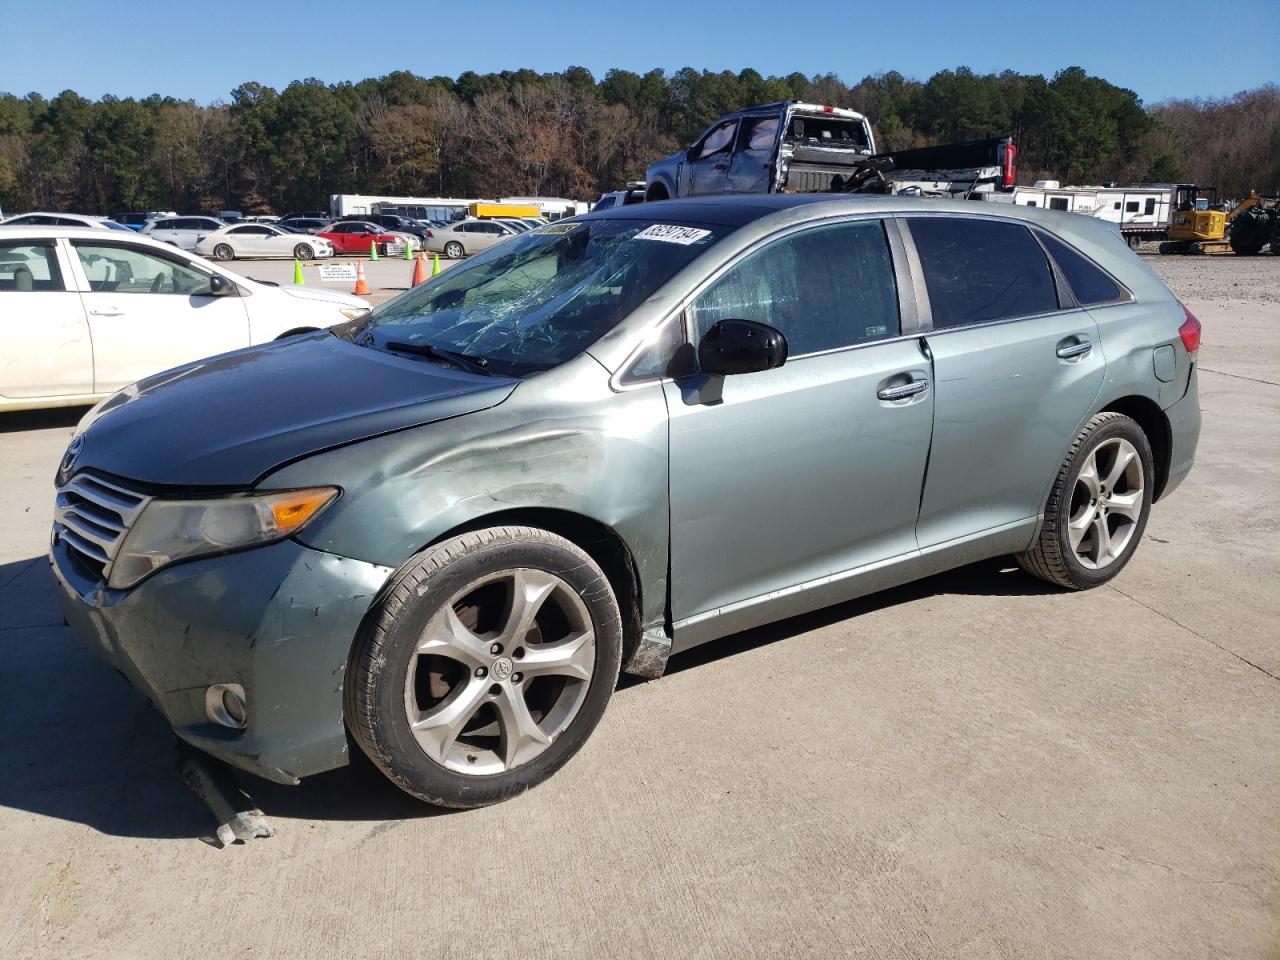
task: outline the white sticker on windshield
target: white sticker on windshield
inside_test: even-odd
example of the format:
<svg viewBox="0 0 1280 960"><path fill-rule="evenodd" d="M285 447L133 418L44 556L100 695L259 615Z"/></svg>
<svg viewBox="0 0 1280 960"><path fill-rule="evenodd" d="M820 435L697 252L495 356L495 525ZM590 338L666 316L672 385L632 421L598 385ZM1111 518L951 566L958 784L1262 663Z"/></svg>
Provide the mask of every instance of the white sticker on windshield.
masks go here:
<svg viewBox="0 0 1280 960"><path fill-rule="evenodd" d="M634 235L634 239L650 240L687 245L693 244L711 235L710 230L667 224L655 224Z"/></svg>

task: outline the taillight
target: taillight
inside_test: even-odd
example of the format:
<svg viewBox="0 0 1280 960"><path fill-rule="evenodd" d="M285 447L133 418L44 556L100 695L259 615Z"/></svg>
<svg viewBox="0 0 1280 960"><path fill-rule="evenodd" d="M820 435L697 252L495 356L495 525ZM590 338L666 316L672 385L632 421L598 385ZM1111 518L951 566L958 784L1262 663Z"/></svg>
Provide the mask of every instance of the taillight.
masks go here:
<svg viewBox="0 0 1280 960"><path fill-rule="evenodd" d="M834 113L834 108L828 105L824 105L822 108L825 113Z"/></svg>
<svg viewBox="0 0 1280 960"><path fill-rule="evenodd" d="M433 233L429 230L425 232L425 238L429 238L427 239L433 238Z"/></svg>
<svg viewBox="0 0 1280 960"><path fill-rule="evenodd" d="M1007 187L1012 187L1016 185L1016 161L1017 149L1015 143L1011 140L1005 144L1004 151L1002 177L1002 186Z"/></svg>
<svg viewBox="0 0 1280 960"><path fill-rule="evenodd" d="M1195 360L1200 343L1202 326L1200 322L1184 305L1180 304L1185 315L1185 320L1178 330L1179 335L1190 357Z"/></svg>

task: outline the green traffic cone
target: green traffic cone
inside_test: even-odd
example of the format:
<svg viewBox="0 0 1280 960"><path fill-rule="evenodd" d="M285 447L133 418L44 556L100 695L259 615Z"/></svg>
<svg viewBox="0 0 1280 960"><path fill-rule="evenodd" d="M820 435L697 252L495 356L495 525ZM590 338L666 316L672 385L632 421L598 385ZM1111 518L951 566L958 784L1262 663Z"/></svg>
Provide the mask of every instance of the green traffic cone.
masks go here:
<svg viewBox="0 0 1280 960"><path fill-rule="evenodd" d="M406 240L404 247L404 261L411 262L414 258L410 248L410 244Z"/></svg>
<svg viewBox="0 0 1280 960"><path fill-rule="evenodd" d="M293 282L294 285L305 285L302 266L301 262L295 259Z"/></svg>
<svg viewBox="0 0 1280 960"><path fill-rule="evenodd" d="M370 261L377 261L379 258L376 241L371 241L370 252Z"/></svg>
<svg viewBox="0 0 1280 960"><path fill-rule="evenodd" d="M439 255L435 253L433 261L432 276L434 277L440 273L440 262Z"/></svg>

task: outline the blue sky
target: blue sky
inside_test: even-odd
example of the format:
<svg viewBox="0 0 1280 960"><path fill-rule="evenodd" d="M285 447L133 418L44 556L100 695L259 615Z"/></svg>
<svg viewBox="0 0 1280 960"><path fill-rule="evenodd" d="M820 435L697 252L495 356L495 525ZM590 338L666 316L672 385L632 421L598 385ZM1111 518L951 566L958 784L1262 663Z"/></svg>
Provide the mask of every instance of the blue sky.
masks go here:
<svg viewBox="0 0 1280 960"><path fill-rule="evenodd" d="M0 0L0 91L53 95L69 87L86 96L144 96L154 91L204 102L228 99L231 88L249 79L279 87L312 75L326 82L361 79L404 68L425 75L527 68L543 72L582 64L600 78L609 68L738 70L749 66L768 74L835 72L847 81L891 69L923 80L939 69L964 64L981 73L1005 68L1048 75L1073 64L1137 92L1148 104L1172 97L1218 97L1280 78L1280 4L1277 0L1056 2L993 0L978 3L894 2L879 7L869 2L815 0L792 5L778 0L685 0L679 3L480 0L435 1L309 0L305 3L233 0L46 0Z"/></svg>

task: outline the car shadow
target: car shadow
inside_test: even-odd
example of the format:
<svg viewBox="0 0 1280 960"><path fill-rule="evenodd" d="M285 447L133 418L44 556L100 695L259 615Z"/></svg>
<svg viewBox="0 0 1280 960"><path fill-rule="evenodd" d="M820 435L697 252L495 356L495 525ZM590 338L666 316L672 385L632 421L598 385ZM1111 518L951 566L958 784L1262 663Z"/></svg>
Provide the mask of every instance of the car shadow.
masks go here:
<svg viewBox="0 0 1280 960"><path fill-rule="evenodd" d="M66 427L73 428L90 408L89 404L83 406L65 407L50 409L0 413L0 433L12 433Z"/></svg>
<svg viewBox="0 0 1280 960"><path fill-rule="evenodd" d="M124 678L72 636L63 621L53 576L43 556L0 565L0 608L6 611L0 630L0 675L6 678L6 696L0 699L0 806L30 812L41 817L82 824L107 835L159 839L209 839L215 825L209 810L182 783L177 772L176 740L162 716L133 692ZM673 657L667 672L677 673L861 614L934 595L951 594L1018 596L1057 592L1004 562L990 560L868 597L736 634ZM306 779L300 786L285 786L236 772L235 780L269 817L316 821L398 821L448 813L421 804L392 785L356 747L349 766ZM618 687L620 697L641 681L624 678Z"/></svg>

